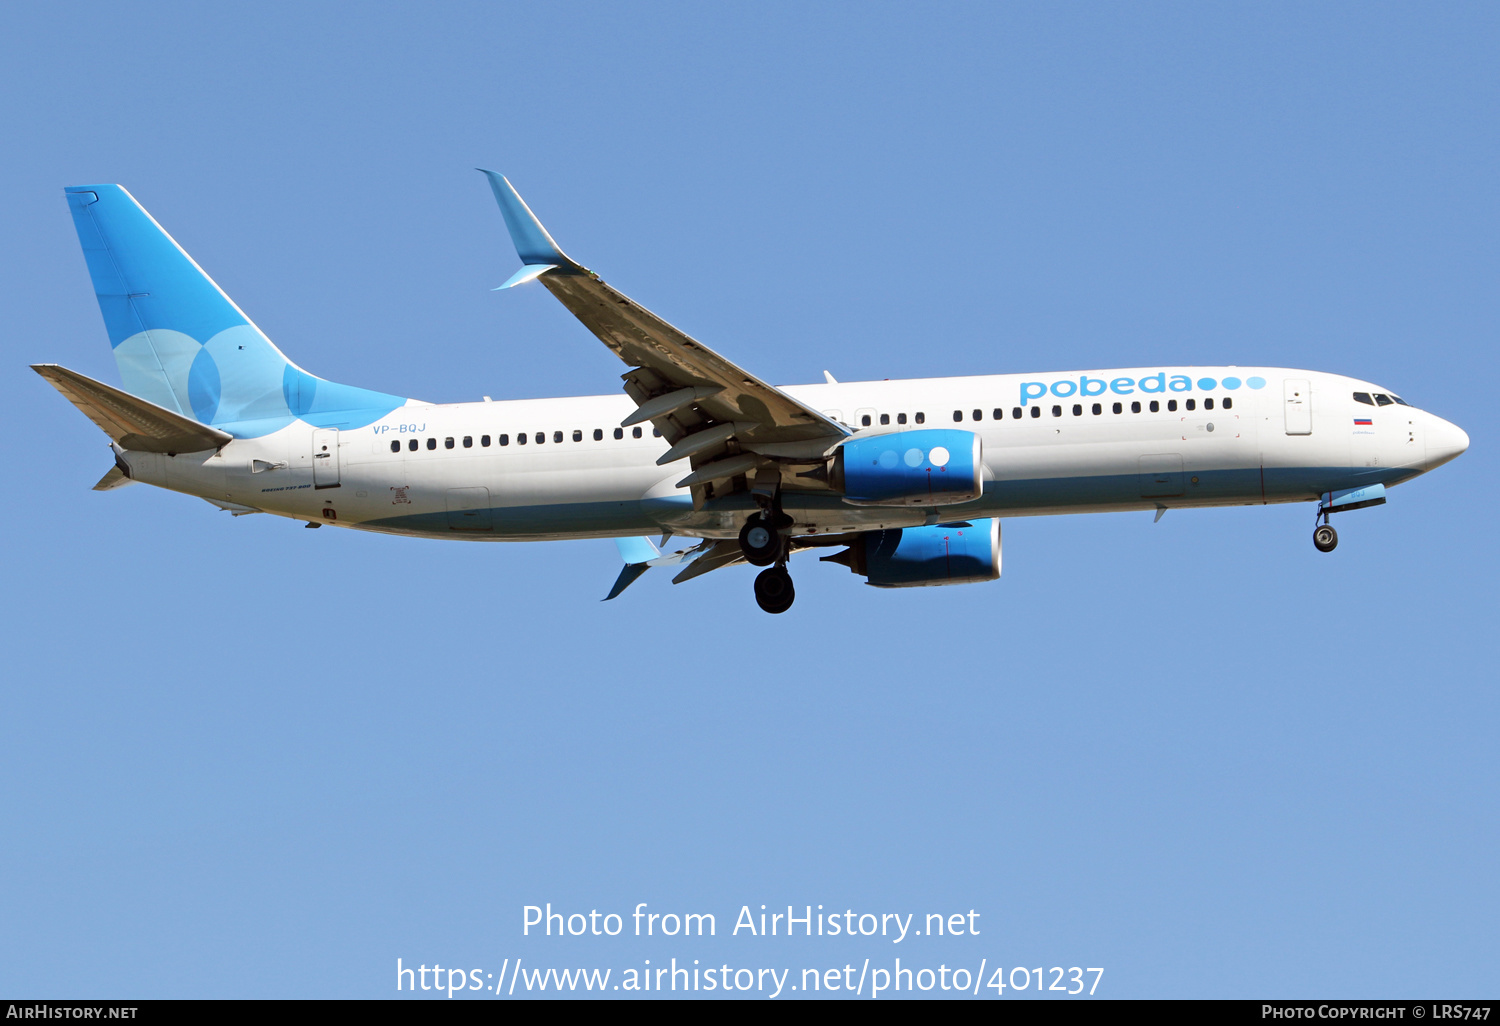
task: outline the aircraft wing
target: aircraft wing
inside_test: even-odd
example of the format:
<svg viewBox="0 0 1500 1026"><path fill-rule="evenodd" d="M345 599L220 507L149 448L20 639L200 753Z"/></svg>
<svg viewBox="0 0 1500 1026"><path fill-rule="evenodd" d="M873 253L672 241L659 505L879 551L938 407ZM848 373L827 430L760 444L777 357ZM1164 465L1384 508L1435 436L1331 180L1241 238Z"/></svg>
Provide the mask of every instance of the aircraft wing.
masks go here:
<svg viewBox="0 0 1500 1026"><path fill-rule="evenodd" d="M817 462L851 431L744 370L606 284L598 276L566 256L504 176L484 170L524 265L502 288L537 280L632 369L623 376L627 393L637 404L637 411L621 423L625 428L651 420L672 447L658 462L664 464L688 457L693 471L678 485L692 487L696 506L716 487L715 496L739 490L756 472L779 458Z"/></svg>
<svg viewBox="0 0 1500 1026"><path fill-rule="evenodd" d="M51 384L123 449L159 453L194 452L221 448L233 439L231 435L183 416L175 412L55 364L38 364L31 367Z"/></svg>

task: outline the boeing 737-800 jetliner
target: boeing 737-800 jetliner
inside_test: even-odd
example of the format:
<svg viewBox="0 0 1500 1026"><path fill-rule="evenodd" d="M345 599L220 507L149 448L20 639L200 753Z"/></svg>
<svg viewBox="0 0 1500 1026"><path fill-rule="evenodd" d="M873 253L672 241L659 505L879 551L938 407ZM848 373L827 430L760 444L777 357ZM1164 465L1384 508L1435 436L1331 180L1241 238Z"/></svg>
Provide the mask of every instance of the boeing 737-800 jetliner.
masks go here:
<svg viewBox="0 0 1500 1026"><path fill-rule="evenodd" d="M1386 490L1455 458L1469 446L1464 431L1376 384L1334 374L1266 367L1158 367L843 383L772 387L622 295L564 253L504 177L485 171L523 265L502 288L538 281L626 364L623 395L435 404L326 381L290 361L119 184L69 187L65 191L124 386L118 389L50 363L34 368L110 436L116 464L95 487L101 491L138 481L200 497L234 514L271 513L306 522L412 536L504 541L613 537L626 561L609 599L653 566L679 565L675 583L742 561L762 568L754 590L761 609L779 614L794 601L789 559L813 548L880 588L994 581L1001 573L1000 517L1052 514L1317 501L1314 545L1326 553L1338 543L1329 515L1386 502ZM698 542L664 556L649 539L657 533Z"/></svg>

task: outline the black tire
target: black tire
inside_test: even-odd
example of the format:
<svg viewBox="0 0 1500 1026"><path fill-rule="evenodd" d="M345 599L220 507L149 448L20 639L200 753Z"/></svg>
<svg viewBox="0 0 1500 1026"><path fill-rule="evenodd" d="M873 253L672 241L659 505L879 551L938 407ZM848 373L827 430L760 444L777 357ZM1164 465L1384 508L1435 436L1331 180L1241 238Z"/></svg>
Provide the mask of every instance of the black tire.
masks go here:
<svg viewBox="0 0 1500 1026"><path fill-rule="evenodd" d="M1326 553L1334 550L1339 542L1336 530L1329 524L1320 525L1315 529L1313 541L1318 551Z"/></svg>
<svg viewBox="0 0 1500 1026"><path fill-rule="evenodd" d="M776 614L784 612L791 607L795 598L795 591L791 577L785 568L777 566L764 570L757 576L754 586L755 597L760 608L767 613Z"/></svg>
<svg viewBox="0 0 1500 1026"><path fill-rule="evenodd" d="M740 547L748 562L756 566L768 566L776 562L780 554L782 543L781 537L764 515L758 514L749 518L741 530L739 536Z"/></svg>

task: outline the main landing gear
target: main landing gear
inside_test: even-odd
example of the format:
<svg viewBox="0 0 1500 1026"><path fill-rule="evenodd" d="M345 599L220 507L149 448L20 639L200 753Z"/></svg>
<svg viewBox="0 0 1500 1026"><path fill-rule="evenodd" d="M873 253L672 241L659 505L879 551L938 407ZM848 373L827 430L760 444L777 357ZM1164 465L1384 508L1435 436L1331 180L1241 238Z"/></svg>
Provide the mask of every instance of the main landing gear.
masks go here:
<svg viewBox="0 0 1500 1026"><path fill-rule="evenodd" d="M747 520L739 535L739 543L746 560L756 566L768 567L756 577L754 591L757 603L764 612L775 614L785 612L794 602L795 592L791 577L786 568L789 551L789 541L779 528L790 525L790 519L775 509L769 512L758 513Z"/></svg>
<svg viewBox="0 0 1500 1026"><path fill-rule="evenodd" d="M739 536L739 543L746 560L756 566L769 566L777 561L782 554L783 540L777 531L770 516L760 513L749 518L741 530Z"/></svg>
<svg viewBox="0 0 1500 1026"><path fill-rule="evenodd" d="M1319 551L1325 553L1333 551L1338 543L1338 536L1336 531L1329 522L1330 511L1320 504L1317 515L1323 522L1315 527L1313 538L1314 547Z"/></svg>
<svg viewBox="0 0 1500 1026"><path fill-rule="evenodd" d="M778 565L762 571L755 579L754 586L755 597L761 609L767 613L778 614L784 612L790 608L795 598L795 591L791 577L784 565Z"/></svg>

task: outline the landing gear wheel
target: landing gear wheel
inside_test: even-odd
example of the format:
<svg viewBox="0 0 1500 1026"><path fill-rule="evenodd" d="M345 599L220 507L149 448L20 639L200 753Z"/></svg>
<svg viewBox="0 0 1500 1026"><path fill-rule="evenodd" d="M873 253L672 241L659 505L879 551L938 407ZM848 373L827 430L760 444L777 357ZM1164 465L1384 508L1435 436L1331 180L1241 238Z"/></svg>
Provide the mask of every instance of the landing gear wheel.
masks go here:
<svg viewBox="0 0 1500 1026"><path fill-rule="evenodd" d="M1322 524L1315 529L1313 541L1318 551L1326 553L1334 550L1338 543L1337 531L1328 524Z"/></svg>
<svg viewBox="0 0 1500 1026"><path fill-rule="evenodd" d="M761 609L767 613L778 614L786 611L793 604L795 593L791 577L787 570L780 565L765 570L758 575L754 584L755 597Z"/></svg>
<svg viewBox="0 0 1500 1026"><path fill-rule="evenodd" d="M747 561L756 566L768 566L776 562L781 552L782 543L777 531L771 526L771 522L764 514L758 514L749 518L741 530L739 536L739 543Z"/></svg>

